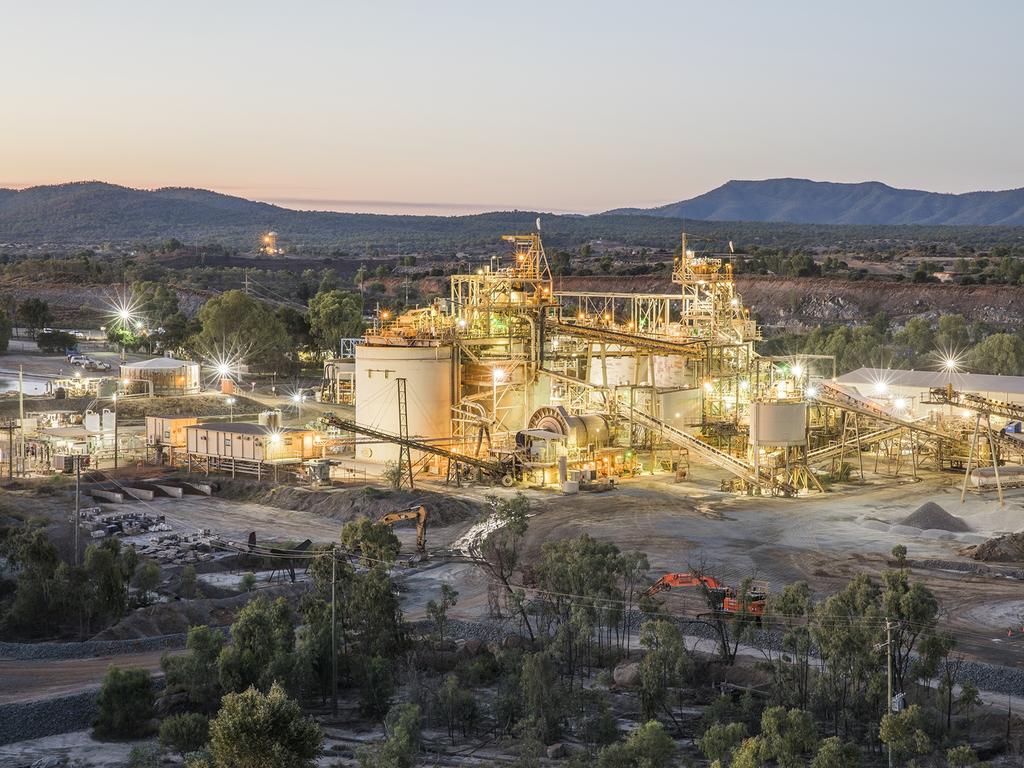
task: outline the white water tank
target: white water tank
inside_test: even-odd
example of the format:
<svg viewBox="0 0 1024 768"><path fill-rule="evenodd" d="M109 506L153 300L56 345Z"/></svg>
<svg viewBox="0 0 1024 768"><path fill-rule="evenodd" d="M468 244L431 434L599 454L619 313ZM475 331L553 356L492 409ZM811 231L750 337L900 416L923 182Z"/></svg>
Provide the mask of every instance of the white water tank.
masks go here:
<svg viewBox="0 0 1024 768"><path fill-rule="evenodd" d="M755 402L751 404L750 419L750 435L751 443L761 446L791 446L804 445L806 440L807 420L807 405L803 402Z"/></svg>
<svg viewBox="0 0 1024 768"><path fill-rule="evenodd" d="M91 410L87 410L85 413L83 423L86 431L96 433L101 432L100 414Z"/></svg>
<svg viewBox="0 0 1024 768"><path fill-rule="evenodd" d="M404 378L406 382L409 437L444 438L451 436L452 378L452 352L450 347L417 347L360 345L356 347L355 368L355 414L357 423L395 434L399 433L399 418L397 379ZM378 463L398 460L399 448L396 444L382 443L357 435L356 458Z"/></svg>
<svg viewBox="0 0 1024 768"><path fill-rule="evenodd" d="M631 385L635 383L636 361L632 355L624 356L620 355L606 354L603 365L599 345L594 350L590 365L589 378L589 383L593 385L613 387ZM647 378L646 363L647 357L640 357L640 364L645 367L640 373L640 383L645 383ZM607 382L603 377L607 370Z"/></svg>
<svg viewBox="0 0 1024 768"><path fill-rule="evenodd" d="M686 358L679 355L655 355L654 359L654 384L658 387L684 387L692 384Z"/></svg>
<svg viewBox="0 0 1024 768"><path fill-rule="evenodd" d="M116 416L116 412L105 408L102 412L102 432L113 432L115 428Z"/></svg>

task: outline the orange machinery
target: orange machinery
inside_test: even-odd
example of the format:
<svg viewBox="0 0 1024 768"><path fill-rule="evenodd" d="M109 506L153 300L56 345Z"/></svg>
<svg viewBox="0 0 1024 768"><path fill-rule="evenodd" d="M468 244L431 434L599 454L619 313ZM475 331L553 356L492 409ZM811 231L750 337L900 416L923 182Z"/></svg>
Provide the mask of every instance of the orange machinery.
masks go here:
<svg viewBox="0 0 1024 768"><path fill-rule="evenodd" d="M415 520L417 524L416 535L416 543L417 551L422 555L426 555L426 540L427 510L423 505L412 508L391 512L380 517L377 522L386 525L392 526L399 522L410 520Z"/></svg>
<svg viewBox="0 0 1024 768"><path fill-rule="evenodd" d="M643 595L652 596L660 592L681 587L701 587L707 595L713 610L733 614L743 613L743 602L735 589L722 583L713 576L689 572L667 573L657 580ZM767 602L768 586L766 582L754 581L747 595L746 613L759 617L763 616Z"/></svg>

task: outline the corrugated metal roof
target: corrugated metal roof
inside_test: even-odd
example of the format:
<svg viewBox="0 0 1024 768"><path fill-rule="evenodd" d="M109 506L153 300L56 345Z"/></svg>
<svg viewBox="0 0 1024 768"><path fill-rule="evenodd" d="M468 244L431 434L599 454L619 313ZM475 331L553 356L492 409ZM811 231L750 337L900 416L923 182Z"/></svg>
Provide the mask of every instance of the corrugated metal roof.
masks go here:
<svg viewBox="0 0 1024 768"><path fill-rule="evenodd" d="M164 357L158 357L147 360L129 363L125 363L120 366L123 369L141 369L172 370L188 366L194 366L198 367L198 364L191 361L185 361Z"/></svg>
<svg viewBox="0 0 1024 768"><path fill-rule="evenodd" d="M185 426L186 430L199 429L204 429L223 432L229 432L238 434L265 435L277 433L293 433L310 431L292 428L272 428L258 424L241 422L209 422Z"/></svg>
<svg viewBox="0 0 1024 768"><path fill-rule="evenodd" d="M1024 377L969 373L965 372L955 373L942 371L887 369L863 367L839 376L837 380L839 384L856 385L873 385L881 381L889 385L924 389L952 384L955 389L963 391L1011 394L1024 396Z"/></svg>

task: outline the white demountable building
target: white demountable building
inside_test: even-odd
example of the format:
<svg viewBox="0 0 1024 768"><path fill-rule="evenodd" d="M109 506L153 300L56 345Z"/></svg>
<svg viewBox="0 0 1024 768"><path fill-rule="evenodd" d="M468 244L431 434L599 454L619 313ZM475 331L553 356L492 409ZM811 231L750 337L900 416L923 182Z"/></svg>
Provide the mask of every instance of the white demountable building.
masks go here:
<svg viewBox="0 0 1024 768"><path fill-rule="evenodd" d="M161 357L134 363L125 363L120 366L120 376L128 392L151 390L153 394L163 395L197 394L201 389L200 364L189 361L183 361L167 357Z"/></svg>

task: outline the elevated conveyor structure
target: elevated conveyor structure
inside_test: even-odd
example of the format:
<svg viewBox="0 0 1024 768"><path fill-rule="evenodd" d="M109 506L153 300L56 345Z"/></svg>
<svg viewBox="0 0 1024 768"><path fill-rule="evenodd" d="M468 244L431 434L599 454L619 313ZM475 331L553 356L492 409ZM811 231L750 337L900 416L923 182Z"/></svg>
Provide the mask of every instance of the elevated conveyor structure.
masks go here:
<svg viewBox="0 0 1024 768"><path fill-rule="evenodd" d="M830 460L850 450L850 444L836 443L836 444L814 450L807 453L807 459L809 463L818 463ZM903 430L903 426L887 426L881 429L861 435L859 440L862 445L870 445L881 441L898 437Z"/></svg>
<svg viewBox="0 0 1024 768"><path fill-rule="evenodd" d="M957 391L951 386L931 388L929 392L929 398L925 403L940 405L951 405L985 415L998 416L1015 421L1024 421L1024 406L1018 404L986 398L974 393Z"/></svg>
<svg viewBox="0 0 1024 768"><path fill-rule="evenodd" d="M504 485L511 485L514 479L514 466L510 463L488 460L451 451L432 444L359 424L354 421L344 419L332 414L327 414L320 419L326 425L341 430L363 435L447 459L450 463L461 464L474 467L490 475L495 481L499 481Z"/></svg>
<svg viewBox="0 0 1024 768"><path fill-rule="evenodd" d="M620 415L647 429L656 432L669 442L686 449L713 465L734 474L752 485L783 495L796 495L796 489L785 483L780 482L769 473L763 470L758 474L751 465L702 441L690 434L665 423L634 407L620 403L618 407Z"/></svg>
<svg viewBox="0 0 1024 768"><path fill-rule="evenodd" d="M853 394L833 384L821 384L819 394L814 398L818 403L843 410L901 428L925 434L942 439L948 439L948 435L939 430L921 423L919 420L909 420L893 414L881 406L866 399Z"/></svg>
<svg viewBox="0 0 1024 768"><path fill-rule="evenodd" d="M674 340L667 338L628 333L603 327L597 327L552 320L546 320L544 327L546 333L566 335L603 343L615 344L647 351L687 357L691 359L703 359L707 352L707 342L700 340Z"/></svg>

